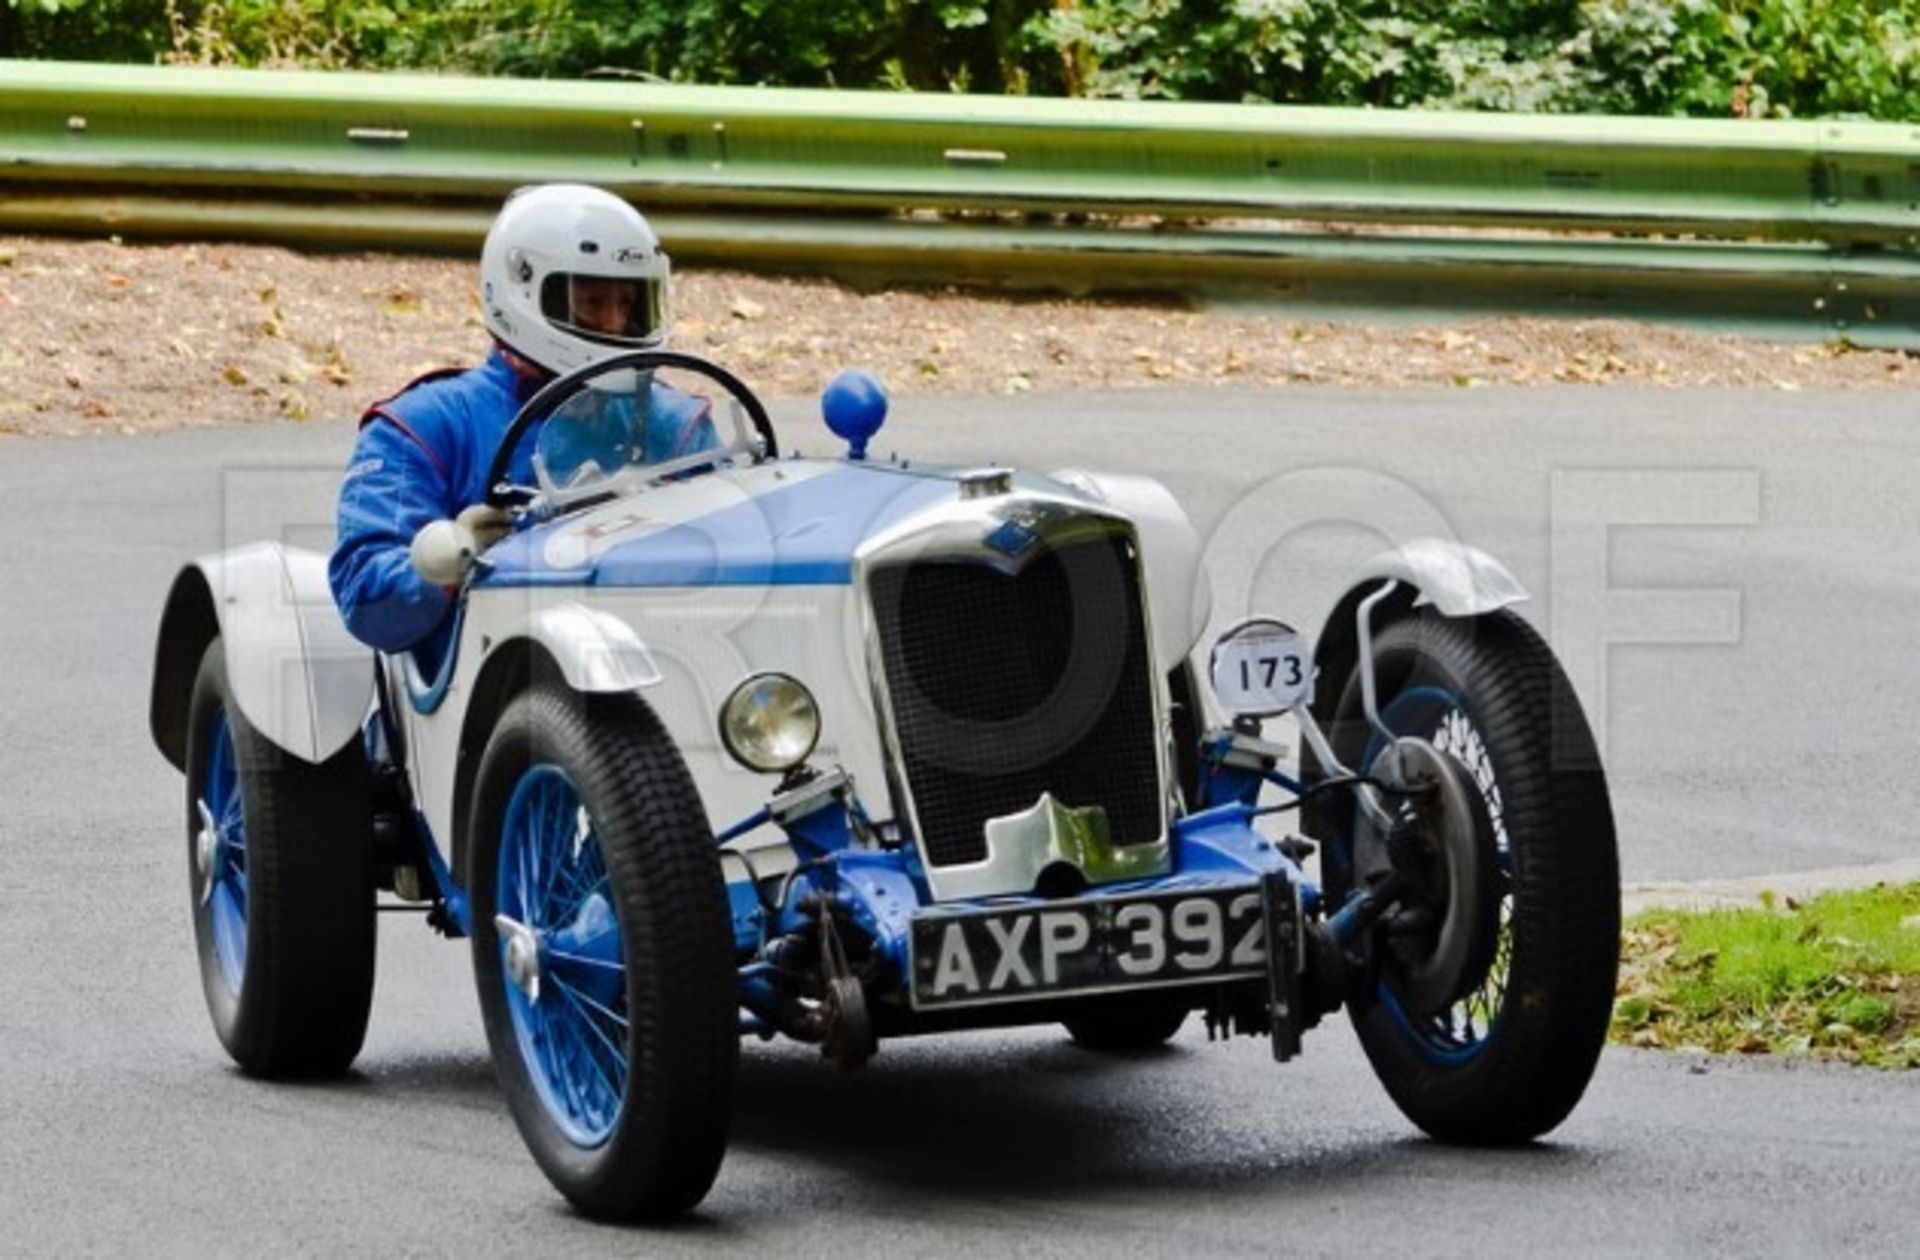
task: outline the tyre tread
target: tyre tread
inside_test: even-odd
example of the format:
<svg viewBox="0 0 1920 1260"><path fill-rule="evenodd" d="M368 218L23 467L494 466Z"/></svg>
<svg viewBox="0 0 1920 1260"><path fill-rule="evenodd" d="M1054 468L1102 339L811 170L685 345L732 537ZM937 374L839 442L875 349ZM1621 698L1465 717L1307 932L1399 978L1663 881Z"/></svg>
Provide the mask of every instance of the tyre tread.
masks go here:
<svg viewBox="0 0 1920 1260"><path fill-rule="evenodd" d="M1410 1118L1438 1139L1472 1145L1511 1145L1535 1139L1563 1122L1585 1091L1604 1043L1617 977L1620 927L1619 876L1612 813L1598 754L1571 685L1542 638L1520 618L1505 611L1470 620L1448 619L1429 609L1395 622L1377 637L1376 656L1405 652L1442 661L1460 677L1495 770L1512 851L1512 955L1502 1015L1484 1050L1464 1067L1437 1067L1418 1059L1390 1014L1377 1004L1357 1020L1366 1049L1389 1092Z"/></svg>
<svg viewBox="0 0 1920 1260"><path fill-rule="evenodd" d="M372 877L368 774L364 751L357 738L321 764L306 763L259 734L232 699L222 641L216 638L208 647L195 682L191 731L196 739L210 717L206 707L217 702L228 715L247 830L248 948L241 995L226 1026L216 1011L216 1029L236 1062L248 1074L270 1079L327 1078L347 1071L363 1046L372 1001L376 948L375 895ZM189 847L197 825L193 804L200 761L190 750L187 795ZM224 981L207 974L208 986Z"/></svg>
<svg viewBox="0 0 1920 1260"><path fill-rule="evenodd" d="M566 749L583 799L592 799L595 826L619 908L631 982L641 990L629 1009L632 1053L621 1135L609 1140L607 1158L590 1170L551 1143L539 1102L529 1095L516 1101L514 1116L538 1161L563 1193L589 1216L626 1221L664 1220L683 1214L704 1198L716 1177L727 1144L738 1043L738 1014L730 913L711 830L685 762L650 707L632 696L583 696L553 684L539 684L510 703L484 756L472 818L485 833L491 797L502 792L501 767L527 761L540 750ZM497 1059L516 1052L485 987L500 982L490 912L474 933L476 973ZM472 845L468 888L489 906L497 834ZM648 955L673 960L669 966L639 967L635 960ZM502 1079L512 1097L517 1087L503 1065Z"/></svg>

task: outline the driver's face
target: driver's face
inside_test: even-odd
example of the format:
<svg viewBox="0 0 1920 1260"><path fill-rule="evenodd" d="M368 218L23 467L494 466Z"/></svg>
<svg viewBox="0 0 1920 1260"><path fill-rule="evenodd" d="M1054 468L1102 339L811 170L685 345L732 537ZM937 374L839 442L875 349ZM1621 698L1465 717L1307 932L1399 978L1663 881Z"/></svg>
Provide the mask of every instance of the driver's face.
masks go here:
<svg viewBox="0 0 1920 1260"><path fill-rule="evenodd" d="M627 332L638 297L638 287L636 281L577 276L570 279L570 300L574 322L581 327L609 335L621 335Z"/></svg>

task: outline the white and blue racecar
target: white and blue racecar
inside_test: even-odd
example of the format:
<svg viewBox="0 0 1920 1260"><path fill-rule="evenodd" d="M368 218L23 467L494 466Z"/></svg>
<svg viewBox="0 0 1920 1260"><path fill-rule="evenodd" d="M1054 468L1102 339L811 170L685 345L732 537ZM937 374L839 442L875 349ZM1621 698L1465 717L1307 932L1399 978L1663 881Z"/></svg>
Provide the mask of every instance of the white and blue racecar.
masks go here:
<svg viewBox="0 0 1920 1260"><path fill-rule="evenodd" d="M348 635L327 587L324 556L266 542L197 560L175 580L160 629L151 718L158 747L186 776L186 829L203 984L217 1034L242 1068L269 1078L344 1072L361 1047L371 998L377 898L417 904L441 933L469 938L489 1043L514 1118L539 1164L563 1195L596 1217L657 1220L697 1204L721 1166L742 1035L795 1037L853 1068L895 1035L1054 1022L1095 1053L1158 1046L1196 1012L1214 1035L1261 1035L1284 1061L1324 1015L1345 1005L1379 1077L1411 1121L1441 1140L1522 1143L1556 1126L1584 1093L1607 1030L1619 948L1618 863L1605 778L1578 702L1546 645L1508 608L1525 593L1497 561L1456 543L1406 545L1356 575L1315 642L1275 618L1244 621L1198 653L1210 605L1197 532L1165 488L1141 476L950 467L866 456L886 403L872 379L846 373L826 391L825 420L849 447L836 458L781 458L765 408L735 376L691 355L647 350L556 380L514 420L488 483L514 529L484 551L459 522L434 524L414 542L421 570L458 577L457 631L430 673L411 655L380 657ZM717 446L655 464L611 441L580 454L593 418L666 382L713 398ZM503 484L510 451L536 431L538 485ZM1295 720L1303 753L1263 738L1263 719Z"/></svg>

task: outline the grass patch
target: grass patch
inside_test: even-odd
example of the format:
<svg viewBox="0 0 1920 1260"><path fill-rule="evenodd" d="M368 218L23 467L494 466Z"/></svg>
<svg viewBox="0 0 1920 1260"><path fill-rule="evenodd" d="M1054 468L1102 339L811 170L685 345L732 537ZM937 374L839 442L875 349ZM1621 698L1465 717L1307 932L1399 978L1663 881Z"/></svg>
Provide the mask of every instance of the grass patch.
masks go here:
<svg viewBox="0 0 1920 1260"><path fill-rule="evenodd" d="M1766 896L1760 908L1697 912L1654 910L1633 917L1625 926L1621 975L1611 1035L1622 1044L1662 1048L1696 1048L1725 1053L1811 1055L1888 1068L1920 1068L1920 883L1825 894L1803 903Z"/></svg>

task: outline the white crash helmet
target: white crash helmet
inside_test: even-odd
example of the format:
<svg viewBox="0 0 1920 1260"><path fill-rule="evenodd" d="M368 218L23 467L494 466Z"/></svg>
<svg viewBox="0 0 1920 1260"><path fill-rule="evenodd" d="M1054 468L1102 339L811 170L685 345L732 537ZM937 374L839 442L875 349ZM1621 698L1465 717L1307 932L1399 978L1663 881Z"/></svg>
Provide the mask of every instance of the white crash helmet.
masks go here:
<svg viewBox="0 0 1920 1260"><path fill-rule="evenodd" d="M507 349L551 372L561 374L632 350L662 346L670 323L668 300L669 260L645 218L624 200L599 188L576 184L550 184L520 189L510 196L486 236L481 259L481 295L485 326Z"/></svg>

